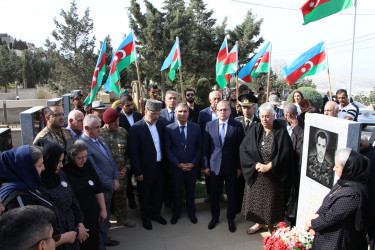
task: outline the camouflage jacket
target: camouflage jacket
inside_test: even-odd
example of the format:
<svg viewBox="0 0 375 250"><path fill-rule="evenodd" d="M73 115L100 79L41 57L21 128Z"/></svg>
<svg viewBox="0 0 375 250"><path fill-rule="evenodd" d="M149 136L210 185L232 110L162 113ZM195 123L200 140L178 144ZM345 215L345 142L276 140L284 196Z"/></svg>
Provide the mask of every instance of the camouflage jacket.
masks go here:
<svg viewBox="0 0 375 250"><path fill-rule="evenodd" d="M116 131L112 131L108 130L104 125L102 128L101 138L102 137L106 140L109 147L111 151L113 157L119 170L121 170L125 167L129 169L131 165L130 164L130 158L128 155L128 149L127 138L128 134L126 130L125 129L121 127Z"/></svg>
<svg viewBox="0 0 375 250"><path fill-rule="evenodd" d="M47 127L44 128L44 129L39 132L35 138L33 143L35 144L35 142L39 139L46 139L49 141L54 142L58 144L65 149L65 144L67 140L68 139L72 137L70 130L69 130L65 128L61 128L60 133L56 133Z"/></svg>

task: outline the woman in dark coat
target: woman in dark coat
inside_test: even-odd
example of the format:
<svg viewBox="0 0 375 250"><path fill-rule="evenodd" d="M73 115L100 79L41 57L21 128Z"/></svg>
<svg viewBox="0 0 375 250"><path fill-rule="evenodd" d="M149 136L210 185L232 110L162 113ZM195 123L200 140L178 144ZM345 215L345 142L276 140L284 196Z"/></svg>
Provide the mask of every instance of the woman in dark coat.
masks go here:
<svg viewBox="0 0 375 250"><path fill-rule="evenodd" d="M368 249L366 238L366 222L368 218L369 211L368 206L368 189L367 184L370 172L370 164L369 159L349 148L345 148L337 151L335 158L335 165L333 169L338 177L340 178L325 198L324 197L323 203L314 216L314 217L306 222L305 229L310 231L311 234L315 236L313 244L313 249L348 249L352 250L359 249Z"/></svg>
<svg viewBox="0 0 375 250"><path fill-rule="evenodd" d="M79 242L85 241L89 236L83 222L83 216L78 202L70 186L66 180L65 175L61 170L64 157L64 149L59 145L53 142L51 142L45 139L39 139L35 144L43 147L43 157L45 170L41 172L42 186L40 187L40 191L48 196L49 200L51 200L54 205L57 225L58 230L62 233L73 231L77 233L77 240L72 244L65 244L56 248L59 250L75 250L79 249Z"/></svg>
<svg viewBox="0 0 375 250"><path fill-rule="evenodd" d="M246 182L242 208L242 212L248 220L257 223L246 232L251 235L262 228L267 224L270 230L276 222L284 221L285 209L285 198L288 188L286 183L289 178L294 166L293 162L293 148L291 140L286 128L282 125L280 121L275 120L275 112L272 104L266 103L259 108L261 123L252 126L243 141L240 147L240 158L242 171Z"/></svg>
<svg viewBox="0 0 375 250"><path fill-rule="evenodd" d="M107 216L102 189L99 178L95 170L89 161L87 161L87 145L81 140L72 138L67 140L66 147L67 156L65 159L63 171L75 194L79 202L82 211L84 215L84 224L89 230L90 237L86 241L81 244L81 249L93 250L98 249L99 241L99 221L103 221Z"/></svg>

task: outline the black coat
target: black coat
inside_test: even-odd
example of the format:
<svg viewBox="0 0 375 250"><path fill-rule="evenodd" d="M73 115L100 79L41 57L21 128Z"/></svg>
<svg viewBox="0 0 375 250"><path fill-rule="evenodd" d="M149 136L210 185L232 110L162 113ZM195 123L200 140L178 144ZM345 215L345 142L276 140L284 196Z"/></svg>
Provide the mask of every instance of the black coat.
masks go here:
<svg viewBox="0 0 375 250"><path fill-rule="evenodd" d="M131 127L129 122L125 114L124 114L123 111L119 112L119 126L124 128L128 133ZM134 111L133 114L134 123L135 123L142 119L142 115L138 112Z"/></svg>
<svg viewBox="0 0 375 250"><path fill-rule="evenodd" d="M279 121L275 120L273 125L274 141L272 152L272 176L282 182L290 179L297 174L293 158L294 156L292 142L286 129ZM250 127L249 131L243 140L240 147L240 160L242 171L246 182L250 187L259 174L255 169L255 167L258 162L262 163L260 152L260 145L264 131L263 124L259 123Z"/></svg>
<svg viewBox="0 0 375 250"><path fill-rule="evenodd" d="M316 233L314 240L314 245L313 249L338 249L342 250L346 249L350 250L361 249L367 249L365 234L364 232L355 231L355 220L357 208L360 203L360 193L351 187L342 187L336 183L329 194L324 198L323 203L316 213L319 214L319 217L311 221L312 228Z"/></svg>

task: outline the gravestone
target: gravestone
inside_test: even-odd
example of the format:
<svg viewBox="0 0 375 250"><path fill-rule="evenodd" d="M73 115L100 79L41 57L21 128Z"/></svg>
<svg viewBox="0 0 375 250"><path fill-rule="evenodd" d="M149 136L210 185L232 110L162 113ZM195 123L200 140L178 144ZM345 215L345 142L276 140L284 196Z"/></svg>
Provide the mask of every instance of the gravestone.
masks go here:
<svg viewBox="0 0 375 250"><path fill-rule="evenodd" d="M296 227L304 228L305 222L313 216L321 205L324 198L329 192L338 179L333 170L334 164L334 155L336 150L342 148L351 148L357 151L359 146L361 129L361 124L356 122L346 120L319 114L307 114L305 119L304 140L301 171L299 195Z"/></svg>
<svg viewBox="0 0 375 250"><path fill-rule="evenodd" d="M37 134L46 126L46 122L44 116L44 106L37 106L32 108L31 108L20 113L21 132L22 138L22 144L24 145L28 144L32 145L34 139Z"/></svg>
<svg viewBox="0 0 375 250"><path fill-rule="evenodd" d="M68 116L70 112L72 109L71 103L70 100L71 94L69 93L67 94L62 95L63 103L64 112L65 122L65 128L68 124Z"/></svg>

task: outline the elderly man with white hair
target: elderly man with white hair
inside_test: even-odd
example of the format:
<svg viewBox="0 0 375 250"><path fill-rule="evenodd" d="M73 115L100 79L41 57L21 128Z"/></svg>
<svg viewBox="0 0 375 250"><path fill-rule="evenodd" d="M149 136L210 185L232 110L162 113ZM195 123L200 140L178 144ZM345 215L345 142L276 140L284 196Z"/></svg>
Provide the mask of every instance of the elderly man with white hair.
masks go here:
<svg viewBox="0 0 375 250"><path fill-rule="evenodd" d="M83 124L84 116L82 112L78 110L72 110L68 115L68 125L67 129L69 129L71 133L73 138L75 138L80 139L83 133Z"/></svg>
<svg viewBox="0 0 375 250"><path fill-rule="evenodd" d="M332 101L329 101L325 104L324 109L324 115L326 115L334 117L338 117L339 110L339 106L336 102Z"/></svg>

